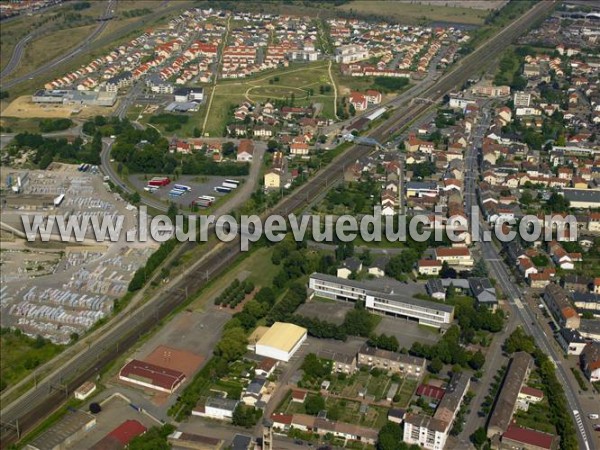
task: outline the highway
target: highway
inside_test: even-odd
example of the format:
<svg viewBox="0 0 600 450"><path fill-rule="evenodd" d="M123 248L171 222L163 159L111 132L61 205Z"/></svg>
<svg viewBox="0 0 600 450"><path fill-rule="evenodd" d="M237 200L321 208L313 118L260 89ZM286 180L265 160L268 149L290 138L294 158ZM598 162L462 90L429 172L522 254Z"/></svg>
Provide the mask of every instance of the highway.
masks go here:
<svg viewBox="0 0 600 450"><path fill-rule="evenodd" d="M110 328L88 347L62 366L60 370L40 382L36 388L30 390L10 405L4 406L1 412L3 429L0 444L6 446L18 440L15 429L6 425L18 423L22 433L30 430L45 417L58 408L68 395L85 381L93 377L138 341L141 336L149 331L171 312L185 301L188 293L194 293L205 285L208 280L225 272L240 254L239 237L228 243L221 243L214 246L206 246L205 252L184 275L170 283L169 289L149 300L132 314L114 319ZM419 96L435 102L447 93L460 86L474 73L478 72L484 63L494 60L510 42L527 30L531 21L550 10L554 5L549 2L540 2L466 57L450 72L437 80L435 84ZM300 209L318 194L332 186L332 182L342 177L345 166L370 153L374 148L355 145L350 148L321 170L307 182L269 211L262 215L263 219L272 213L287 214ZM368 136L383 142L408 124L429 108L429 102L400 107L392 113L390 118L374 129Z"/></svg>
<svg viewBox="0 0 600 450"><path fill-rule="evenodd" d="M27 80L35 78L71 60L84 51L89 51L95 48L107 45L129 34L137 29L150 23L154 23L162 17L175 11L190 6L191 2L187 1L181 1L169 3L163 2L151 13L141 17L136 21L119 29L114 33L109 36L98 38L102 33L108 24L108 20L102 21L94 31L83 41L76 47L70 50L66 53L47 63L26 75L10 80L2 81L1 85L3 90L7 90ZM118 5L118 0L109 0L105 15L112 9L117 9Z"/></svg>
<svg viewBox="0 0 600 450"><path fill-rule="evenodd" d="M103 32L109 22L108 20L102 20L90 35L75 47L71 49L65 54L60 56L55 59L44 64L40 67L29 73L11 80L2 83L3 89L7 90L24 81L40 75L67 60L71 59L83 50ZM17 43L10 60L0 76L4 78L15 70L24 54L26 45L35 36L36 30ZM109 16L114 8L114 4L117 0L108 0L104 14L104 16Z"/></svg>
<svg viewBox="0 0 600 450"><path fill-rule="evenodd" d="M591 450L595 448L595 444L591 438L593 434L588 422L573 414L573 410L583 411L577 395L579 387L571 372L562 365L562 355L558 354L551 342L554 338L545 333L537 321L527 304L522 302L521 298L522 294L512 275L500 255L493 242L484 240L484 234L490 231L481 213L476 217L471 216L471 206L477 206L477 197L476 186L479 178L478 157L478 150L481 146L486 127L489 122L488 116L484 114L484 119L478 128L468 152L466 156L467 168L465 191L465 206L471 223L475 220L479 221L480 227L480 245L482 256L490 269L490 273L497 281L500 288L505 295L510 309L510 316L505 331L500 335L505 338L517 325L523 326L524 330L534 338L537 346L556 363L556 374L559 381L564 387L565 394L578 435L577 436L581 449ZM485 381L494 376L499 368L503 359L498 357L501 343L500 336L496 336L486 360L485 376L480 385L487 387ZM479 393L472 405L471 419L474 419L483 398L488 393L486 388L483 393ZM468 422L467 428L472 432L477 428L472 422Z"/></svg>

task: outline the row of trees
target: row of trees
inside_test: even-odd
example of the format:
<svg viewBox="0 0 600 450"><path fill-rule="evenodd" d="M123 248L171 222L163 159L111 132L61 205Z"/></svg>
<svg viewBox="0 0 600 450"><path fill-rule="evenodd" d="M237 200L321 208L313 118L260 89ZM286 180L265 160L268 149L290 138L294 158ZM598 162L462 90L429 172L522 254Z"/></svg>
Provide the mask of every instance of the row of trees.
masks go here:
<svg viewBox="0 0 600 450"><path fill-rule="evenodd" d="M174 239L170 239L162 244L148 259L145 265L139 268L135 273L128 286L128 291L133 292L142 288L147 280L172 251L176 246L178 242Z"/></svg>
<svg viewBox="0 0 600 450"><path fill-rule="evenodd" d="M230 308L234 308L249 294L254 290L254 284L248 280L241 282L236 278L214 301L215 305L229 306Z"/></svg>

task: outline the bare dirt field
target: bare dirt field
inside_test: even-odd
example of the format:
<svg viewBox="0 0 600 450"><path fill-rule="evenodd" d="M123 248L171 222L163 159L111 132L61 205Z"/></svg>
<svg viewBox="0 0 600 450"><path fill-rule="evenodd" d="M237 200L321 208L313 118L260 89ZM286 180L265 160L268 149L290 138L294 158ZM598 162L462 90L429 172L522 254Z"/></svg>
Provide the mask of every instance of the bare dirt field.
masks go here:
<svg viewBox="0 0 600 450"><path fill-rule="evenodd" d="M2 115L6 117L27 118L68 118L76 113L76 117L85 118L92 117L96 115L108 115L112 113L115 107L89 106L59 105L50 104L46 105L36 104L31 101L31 96L25 95L17 98L13 101L2 111Z"/></svg>
<svg viewBox="0 0 600 450"><path fill-rule="evenodd" d="M198 368L205 358L192 352L171 347L163 345L158 345L149 355L144 358L146 362L171 369L179 371L184 373L188 379L192 378Z"/></svg>

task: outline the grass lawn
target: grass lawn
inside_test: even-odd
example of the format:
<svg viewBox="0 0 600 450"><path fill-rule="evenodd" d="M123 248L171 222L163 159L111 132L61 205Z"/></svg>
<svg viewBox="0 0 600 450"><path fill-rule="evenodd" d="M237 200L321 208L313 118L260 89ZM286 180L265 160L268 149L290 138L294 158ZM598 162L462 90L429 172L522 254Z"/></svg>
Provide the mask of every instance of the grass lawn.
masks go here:
<svg viewBox="0 0 600 450"><path fill-rule="evenodd" d="M11 386L26 376L34 369L49 360L62 351L63 347L47 342L36 342L36 340L21 334L17 335L13 333L3 333L0 338L0 342L1 346L0 351L0 385L2 390L6 387Z"/></svg>
<svg viewBox="0 0 600 450"><path fill-rule="evenodd" d="M338 8L344 11L352 11L357 14L376 15L391 20L399 21L402 23L418 23L424 21L438 21L477 25L482 24L489 11L479 9L475 9L464 7L448 7L443 4L436 4L434 5L417 3L404 3L376 0L365 1L363 0L356 0L343 4Z"/></svg>
<svg viewBox="0 0 600 450"><path fill-rule="evenodd" d="M268 100L281 100L295 96L295 106L304 106L314 103L319 103L323 104L322 116L333 119L333 92L321 95L319 90L320 86L331 85L326 63L322 62L305 64L293 64L289 67L265 72L239 80L225 80L218 82L214 90L213 99L204 131L211 136L221 136L225 126L231 117L230 109L246 101L263 103ZM312 89L313 95L309 96L309 89ZM207 98L206 105L211 100ZM207 90L212 93L212 88Z"/></svg>
<svg viewBox="0 0 600 450"><path fill-rule="evenodd" d="M555 434L556 430L551 420L551 410L548 404L547 398L544 398L539 404L530 404L527 412L519 410L515 415L515 419L518 425L522 427L529 428L543 432Z"/></svg>
<svg viewBox="0 0 600 450"><path fill-rule="evenodd" d="M0 125L6 128L10 128L11 132L16 133L25 132L36 133L40 133L39 127L40 119L32 118L28 119L24 119L12 117L2 117L0 120Z"/></svg>
<svg viewBox="0 0 600 450"><path fill-rule="evenodd" d="M388 408L378 406L370 405L365 413L360 413L361 402L333 397L326 397L325 402L325 407L331 420L335 420L341 422L359 425L376 429L380 428L386 423ZM287 396L285 400L276 411L288 414L306 414L303 403L295 402L291 401L291 397Z"/></svg>
<svg viewBox="0 0 600 450"><path fill-rule="evenodd" d="M408 378L405 378L402 382L398 391L396 395L399 395L400 399L396 404L401 407L405 408L410 404L410 400L416 389L418 384L416 380Z"/></svg>
<svg viewBox="0 0 600 450"><path fill-rule="evenodd" d="M245 272L249 272L246 279L253 282L257 289L266 286L270 286L274 277L277 272L276 267L272 264L271 258L273 247L261 248L253 252L247 257L240 262L223 276L218 279L207 288L201 294L189 307L193 309L202 309L205 304L212 304L212 300L215 296L229 285L233 279Z"/></svg>

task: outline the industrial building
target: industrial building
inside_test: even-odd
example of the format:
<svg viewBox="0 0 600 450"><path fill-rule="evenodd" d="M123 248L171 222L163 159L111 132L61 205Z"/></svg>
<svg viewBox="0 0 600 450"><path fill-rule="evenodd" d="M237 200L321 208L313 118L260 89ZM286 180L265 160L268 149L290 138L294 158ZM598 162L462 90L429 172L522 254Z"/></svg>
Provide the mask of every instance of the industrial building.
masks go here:
<svg viewBox="0 0 600 450"><path fill-rule="evenodd" d="M454 317L454 307L424 300L417 299L408 294L397 289L378 290L365 282L344 279L330 275L318 273L314 273L310 276L309 287L312 291L311 295L337 300L353 302L360 301L364 302L367 309L371 311L416 320L421 324L438 328L451 323ZM385 289L383 283L379 282L380 289Z"/></svg>
<svg viewBox="0 0 600 450"><path fill-rule="evenodd" d="M168 442L175 448L185 448L199 450L221 450L224 445L224 441L216 438L200 435L178 431L176 431L167 437Z"/></svg>
<svg viewBox="0 0 600 450"><path fill-rule="evenodd" d="M83 438L86 433L96 425L96 418L91 414L87 412L79 410L71 410L49 429L40 435L25 447L26 450L60 450L72 447L73 444Z"/></svg>
<svg viewBox="0 0 600 450"><path fill-rule="evenodd" d="M73 105L102 106L112 107L115 103L117 98L117 91L91 91L69 90L47 90L43 89L35 92L32 96L32 103L52 104Z"/></svg>
<svg viewBox="0 0 600 450"><path fill-rule="evenodd" d="M142 361L136 360L131 360L119 371L119 379L124 381L155 390L168 393L173 393L185 380L185 374L181 372Z"/></svg>
<svg viewBox="0 0 600 450"><path fill-rule="evenodd" d="M279 322L275 322L263 336L257 341L255 351L257 355L265 356L274 359L287 362L300 347L307 337L307 330L299 326L292 324Z"/></svg>

